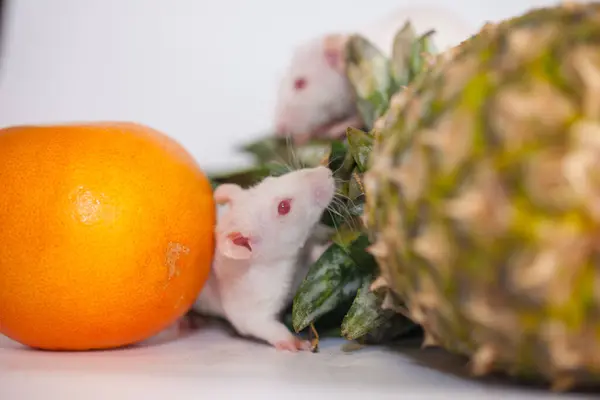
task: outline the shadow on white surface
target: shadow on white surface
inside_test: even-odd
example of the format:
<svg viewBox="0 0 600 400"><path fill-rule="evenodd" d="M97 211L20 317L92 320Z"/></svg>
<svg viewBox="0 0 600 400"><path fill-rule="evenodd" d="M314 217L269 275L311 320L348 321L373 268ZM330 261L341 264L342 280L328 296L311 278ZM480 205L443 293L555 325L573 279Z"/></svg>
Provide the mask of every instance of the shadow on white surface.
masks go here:
<svg viewBox="0 0 600 400"><path fill-rule="evenodd" d="M598 394L551 395L547 390L508 383L501 379L474 380L467 377L464 360L435 349L420 350L417 344L408 342L391 349L376 346L366 347L354 352L343 352L342 347L343 341L334 339L322 340L319 353L283 353L265 345L233 336L221 324L210 322L193 331L184 331L179 337L174 329L170 329L138 346L116 350L72 353L64 352L48 352L32 350L0 336L0 398L4 400L23 399L160 399L168 397L175 399L198 399L216 395L225 398L238 398L256 396L261 399L297 399L342 398L346 400L370 397L377 399L444 398L498 399L503 398L526 399L548 398L577 399L598 398Z"/></svg>

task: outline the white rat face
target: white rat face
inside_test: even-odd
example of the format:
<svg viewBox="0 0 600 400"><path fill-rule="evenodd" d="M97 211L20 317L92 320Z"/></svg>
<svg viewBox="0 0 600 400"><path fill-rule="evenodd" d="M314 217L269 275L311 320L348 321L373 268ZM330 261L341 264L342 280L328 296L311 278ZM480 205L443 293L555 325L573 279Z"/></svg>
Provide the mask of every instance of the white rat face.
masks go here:
<svg viewBox="0 0 600 400"><path fill-rule="evenodd" d="M217 225L216 239L218 252L228 257L236 259L269 260L285 257L295 254L305 243L314 227L334 196L335 186L331 171L326 166L297 170L279 177L268 177L254 187L245 189L233 184L223 184L215 190L215 198L218 203L227 203L229 208L222 216Z"/></svg>
<svg viewBox="0 0 600 400"><path fill-rule="evenodd" d="M345 44L345 36L337 35L330 35L323 38L317 38L305 43L296 49L289 66L279 86L276 109L275 127L277 136L292 135L299 135L312 133L319 128L347 116L353 109L354 105L352 89L344 72L343 61L343 48Z"/></svg>

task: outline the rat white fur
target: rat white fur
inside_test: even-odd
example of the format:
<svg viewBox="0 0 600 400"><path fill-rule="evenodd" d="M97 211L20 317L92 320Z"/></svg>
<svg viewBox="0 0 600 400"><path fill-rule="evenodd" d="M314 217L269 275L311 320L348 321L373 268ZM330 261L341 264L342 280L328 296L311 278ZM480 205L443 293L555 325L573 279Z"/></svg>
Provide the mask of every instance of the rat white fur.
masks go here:
<svg viewBox="0 0 600 400"><path fill-rule="evenodd" d="M239 334L262 340L278 348L294 351L309 348L309 344L298 339L278 318L280 313L289 303L308 270L310 250L307 243L322 214L330 203L334 195L335 185L330 168L317 167L297 170L278 177L268 177L254 187L245 189L233 184L224 184L216 188L214 195L217 203L227 204L228 208L219 216L216 229L216 251L210 276L192 309L202 314L222 317L229 321ZM234 239L241 237L245 239L237 244ZM289 211L285 214L286 203Z"/></svg>
<svg viewBox="0 0 600 400"><path fill-rule="evenodd" d="M275 131L277 136L291 136L296 143L302 143L311 137L320 136L334 137L344 133L347 126L361 127L362 125L356 109L353 90L344 72L343 51L345 40L352 34L362 35L382 51L385 55L390 56L395 34L402 28L406 21L410 21L418 35L434 30L433 42L439 52L457 45L475 32L474 28L450 10L428 6L408 6L397 9L383 18L352 32L329 34L310 39L296 47L279 85L275 109Z"/></svg>

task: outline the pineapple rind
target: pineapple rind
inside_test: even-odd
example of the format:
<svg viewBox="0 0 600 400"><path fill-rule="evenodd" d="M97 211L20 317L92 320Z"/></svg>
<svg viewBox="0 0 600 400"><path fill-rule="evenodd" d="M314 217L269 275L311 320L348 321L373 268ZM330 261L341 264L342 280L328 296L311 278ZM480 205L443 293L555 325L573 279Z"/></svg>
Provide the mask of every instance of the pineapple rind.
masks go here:
<svg viewBox="0 0 600 400"><path fill-rule="evenodd" d="M483 374L499 369L516 375L541 377L553 383L555 389L566 389L575 383L600 380L600 172L600 111L600 4L571 4L538 9L496 25L488 25L453 51L439 56L437 62L406 89L395 94L388 111L374 124L375 141L364 183L366 193L365 220L374 244L370 250L379 263L382 279L409 310L410 317L425 328L427 344L438 344L451 351L470 356L473 374Z"/></svg>

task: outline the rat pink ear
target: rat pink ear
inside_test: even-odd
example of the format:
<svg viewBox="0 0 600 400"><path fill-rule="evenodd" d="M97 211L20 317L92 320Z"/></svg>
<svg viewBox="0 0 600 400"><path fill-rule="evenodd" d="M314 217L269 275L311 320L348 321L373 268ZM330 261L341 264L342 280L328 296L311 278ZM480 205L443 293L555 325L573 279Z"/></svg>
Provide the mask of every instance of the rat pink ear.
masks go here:
<svg viewBox="0 0 600 400"><path fill-rule="evenodd" d="M323 50L325 59L328 65L333 69L342 73L345 68L345 49L347 38L345 35L339 34L331 34L325 36L323 40Z"/></svg>
<svg viewBox="0 0 600 400"><path fill-rule="evenodd" d="M235 195L243 190L239 185L233 184L223 184L217 187L214 191L213 196L217 204L222 204L227 203L231 201Z"/></svg>
<svg viewBox="0 0 600 400"><path fill-rule="evenodd" d="M230 232L222 235L220 243L220 252L225 256L232 259L241 260L246 260L250 258L252 254L252 248L250 244L250 240L246 237L242 235L238 232Z"/></svg>

